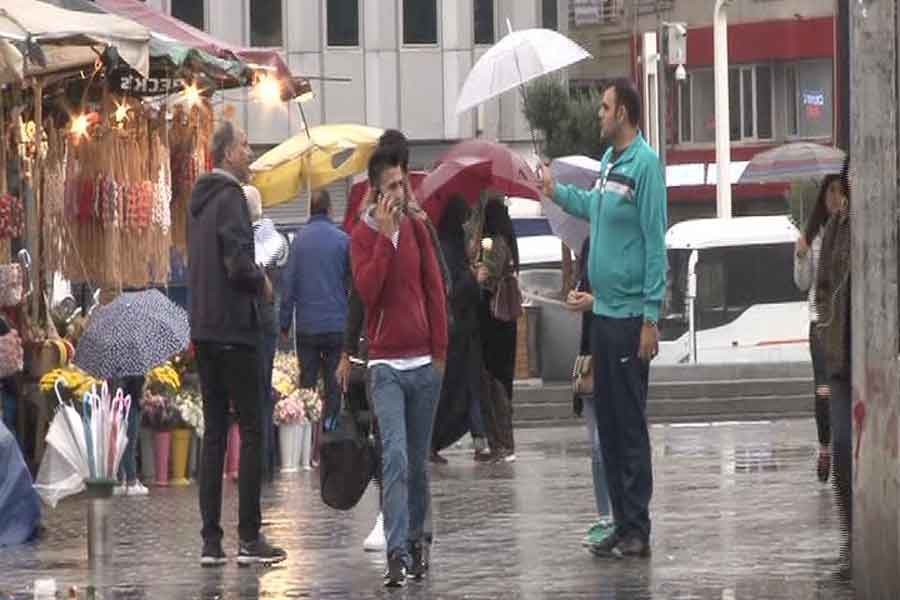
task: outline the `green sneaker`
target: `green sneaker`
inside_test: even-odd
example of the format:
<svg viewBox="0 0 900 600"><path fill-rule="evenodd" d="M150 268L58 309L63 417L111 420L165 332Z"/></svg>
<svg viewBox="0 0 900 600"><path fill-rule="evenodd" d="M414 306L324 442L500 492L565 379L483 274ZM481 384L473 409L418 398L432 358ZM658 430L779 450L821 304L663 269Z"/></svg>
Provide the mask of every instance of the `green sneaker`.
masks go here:
<svg viewBox="0 0 900 600"><path fill-rule="evenodd" d="M606 520L601 520L593 525L588 531L583 539L582 544L583 546L588 547L600 544L615 532L615 526L613 522Z"/></svg>

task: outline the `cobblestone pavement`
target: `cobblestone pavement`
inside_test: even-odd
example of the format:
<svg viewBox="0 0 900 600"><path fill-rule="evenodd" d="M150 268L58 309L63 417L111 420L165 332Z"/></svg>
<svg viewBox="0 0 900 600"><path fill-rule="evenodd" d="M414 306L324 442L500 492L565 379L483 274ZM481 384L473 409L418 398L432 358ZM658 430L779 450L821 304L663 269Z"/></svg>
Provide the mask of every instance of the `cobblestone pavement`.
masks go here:
<svg viewBox="0 0 900 600"><path fill-rule="evenodd" d="M92 570L87 563L83 503L70 499L46 514L46 533L40 541L24 547L0 550L0 597L30 598L34 578L53 577L61 590L77 585L83 597L131 599L214 598L517 598L715 599L720 600L853 598L852 589L834 579L838 542L837 527L830 486L817 483L814 472L815 430L812 420L765 423L652 427L655 477L653 555L649 561L613 561L594 558L580 547L580 539L594 515L588 448L583 428L537 429L518 432L518 462L500 465L474 465L468 450L446 452L451 464L433 468L437 534L431 578L394 593L380 588L384 557L363 552L360 545L373 523L378 504L372 489L353 512L342 513L325 508L318 496L316 473L280 477L263 491L267 535L290 551L289 561L275 568L238 568L233 562L218 571L199 568L199 520L195 488L153 488L148 498L116 498L113 522L117 541L116 556L104 567ZM235 555L236 487L226 485L226 551Z"/></svg>

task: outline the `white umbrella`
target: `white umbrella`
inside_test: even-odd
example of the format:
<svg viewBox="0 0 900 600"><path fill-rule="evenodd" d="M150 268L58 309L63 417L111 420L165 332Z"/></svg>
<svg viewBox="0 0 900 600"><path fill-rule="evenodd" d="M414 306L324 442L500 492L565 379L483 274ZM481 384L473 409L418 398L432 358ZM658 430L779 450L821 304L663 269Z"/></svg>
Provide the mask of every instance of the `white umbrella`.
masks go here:
<svg viewBox="0 0 900 600"><path fill-rule="evenodd" d="M456 113L460 114L497 96L539 77L591 57L589 53L573 41L558 32L546 29L528 29L517 31L511 31L480 58L472 68L464 83L456 105Z"/></svg>
<svg viewBox="0 0 900 600"><path fill-rule="evenodd" d="M586 221L570 215L563 210L549 199L544 198L542 202L544 213L553 232L558 237L574 252L580 253L584 242L590 234L590 224ZM600 162L585 156L569 156L553 160L550 167L554 180L559 183L573 185L586 189L592 189L600 175Z"/></svg>
<svg viewBox="0 0 900 600"><path fill-rule="evenodd" d="M841 149L809 142L799 142L786 144L755 155L749 162L738 182L742 184L748 183L793 182L822 179L829 174L838 174L842 170L845 154Z"/></svg>

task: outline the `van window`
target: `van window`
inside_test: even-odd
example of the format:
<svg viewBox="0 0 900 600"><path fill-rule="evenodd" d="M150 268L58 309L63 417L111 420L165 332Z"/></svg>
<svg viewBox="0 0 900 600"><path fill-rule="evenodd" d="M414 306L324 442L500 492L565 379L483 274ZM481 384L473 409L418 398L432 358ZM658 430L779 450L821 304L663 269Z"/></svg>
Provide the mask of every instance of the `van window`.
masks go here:
<svg viewBox="0 0 900 600"><path fill-rule="evenodd" d="M698 251L697 273L696 326L700 330L722 326L734 320L753 305L803 301L805 294L797 289L793 281L793 244L780 244L712 248ZM668 254L669 267L666 291L660 322L661 339L666 341L679 339L688 329L688 318L686 302L687 270L691 249L669 249Z"/></svg>
<svg viewBox="0 0 900 600"><path fill-rule="evenodd" d="M774 244L703 249L698 253L697 276L698 284L697 313L698 329L708 329L730 323L753 305L802 301L805 295L795 286L793 279L793 244Z"/></svg>

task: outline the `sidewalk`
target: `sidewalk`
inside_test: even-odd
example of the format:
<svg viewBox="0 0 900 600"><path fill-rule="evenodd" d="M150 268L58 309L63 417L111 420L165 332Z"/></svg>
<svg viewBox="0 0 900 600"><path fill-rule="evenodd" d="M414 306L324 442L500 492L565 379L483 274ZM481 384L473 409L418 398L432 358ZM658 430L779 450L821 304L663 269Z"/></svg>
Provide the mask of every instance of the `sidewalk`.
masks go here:
<svg viewBox="0 0 900 600"><path fill-rule="evenodd" d="M0 597L31 598L31 586L37 577L54 577L61 591L77 584L83 599L89 586L96 586L96 598L180 599L185 598L612 598L632 600L683 598L716 599L850 599L853 591L833 578L838 548L837 524L830 485L819 485L814 475L815 427L811 419L768 423L652 427L655 476L653 558L647 561L608 561L594 558L579 546L582 534L594 519L588 445L583 427L518 431L518 462L500 465L475 465L468 451L448 451L449 465L433 469L437 537L430 580L392 594L380 588L383 556L363 553L360 544L374 521L377 504L373 489L354 512L342 513L325 508L317 494L317 472L282 478L265 488L263 509L267 535L290 552L289 561L273 569L239 569L233 562L219 570L199 568L199 523L196 488L151 489L150 498L117 498L114 523L118 544L116 559L102 570L91 572L87 565L83 504L75 499L47 513L45 538L30 546L0 550ZM236 487L228 483L225 504L226 553L235 556Z"/></svg>

